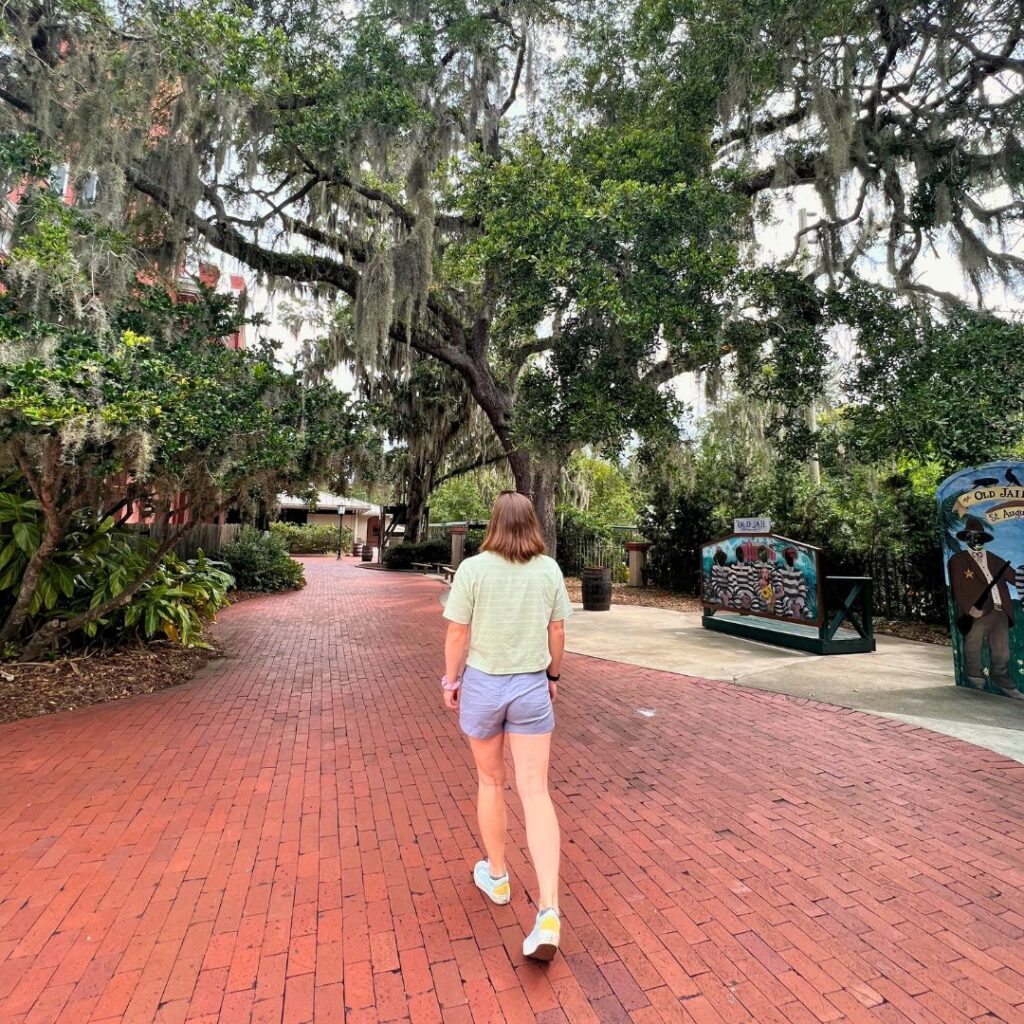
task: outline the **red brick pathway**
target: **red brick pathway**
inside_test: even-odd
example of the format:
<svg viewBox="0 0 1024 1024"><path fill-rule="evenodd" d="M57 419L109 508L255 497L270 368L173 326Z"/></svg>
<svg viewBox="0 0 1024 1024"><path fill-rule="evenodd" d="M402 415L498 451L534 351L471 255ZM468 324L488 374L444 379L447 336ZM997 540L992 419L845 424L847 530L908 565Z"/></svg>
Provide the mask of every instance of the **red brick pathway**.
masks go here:
<svg viewBox="0 0 1024 1024"><path fill-rule="evenodd" d="M0 728L0 1024L183 1024L332 1024L383 1021L742 1024L1024 1022L1024 767L955 741L841 709L579 657L567 659L553 782L565 829L565 955L546 968L524 963L517 950L531 913L521 823L513 815L513 906L493 909L472 887L474 788L465 749L439 698L441 635L437 583L312 561L305 592L242 604L224 614L220 631L232 655L185 688Z"/></svg>

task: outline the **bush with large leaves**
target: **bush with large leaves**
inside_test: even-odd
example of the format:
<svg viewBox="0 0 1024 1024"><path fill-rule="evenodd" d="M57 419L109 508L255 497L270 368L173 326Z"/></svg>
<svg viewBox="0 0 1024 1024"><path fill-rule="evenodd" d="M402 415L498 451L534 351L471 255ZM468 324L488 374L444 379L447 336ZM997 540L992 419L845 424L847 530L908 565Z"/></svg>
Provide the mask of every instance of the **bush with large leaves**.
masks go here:
<svg viewBox="0 0 1024 1024"><path fill-rule="evenodd" d="M109 602L127 589L153 557L159 545L135 531L116 526L110 516L98 522L92 513L84 510L75 515L61 543L45 565L28 608L29 621L35 626L50 622L66 622ZM232 579L220 563L213 562L200 552L197 558L185 562L172 553L165 554L126 604L113 605L110 610L87 621L80 633L81 642L118 643L132 637L150 639L159 635L188 646L204 645L202 628L224 604ZM6 481L0 495L0 615L9 612L20 589L24 571L42 540L43 530L41 505L13 478Z"/></svg>

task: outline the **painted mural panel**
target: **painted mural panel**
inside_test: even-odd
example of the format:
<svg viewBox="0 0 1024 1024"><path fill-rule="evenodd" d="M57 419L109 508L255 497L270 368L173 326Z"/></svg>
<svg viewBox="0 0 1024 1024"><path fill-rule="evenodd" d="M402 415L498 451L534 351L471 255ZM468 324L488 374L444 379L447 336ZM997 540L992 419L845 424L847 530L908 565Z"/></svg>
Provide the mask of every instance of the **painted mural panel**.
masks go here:
<svg viewBox="0 0 1024 1024"><path fill-rule="evenodd" d="M949 608L957 684L1024 700L1024 462L995 462L959 471L941 483L937 494L943 537Z"/></svg>
<svg viewBox="0 0 1024 1024"><path fill-rule="evenodd" d="M821 621L818 552L816 548L773 534L751 535L735 534L702 546L702 585L704 606L712 609L730 611L817 626Z"/></svg>

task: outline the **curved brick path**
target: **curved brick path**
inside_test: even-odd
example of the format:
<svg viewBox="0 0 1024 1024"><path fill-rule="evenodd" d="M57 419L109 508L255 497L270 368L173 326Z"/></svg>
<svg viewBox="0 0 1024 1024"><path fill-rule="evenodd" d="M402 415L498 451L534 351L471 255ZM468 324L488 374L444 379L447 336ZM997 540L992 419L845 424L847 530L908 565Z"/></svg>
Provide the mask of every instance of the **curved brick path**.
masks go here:
<svg viewBox="0 0 1024 1024"><path fill-rule="evenodd" d="M492 909L471 886L473 785L455 723L440 709L437 682L441 635L436 583L313 560L305 592L238 605L222 616L221 633L233 655L182 689L0 728L0 1022L321 1024L364 1021L657 1022L1024 1022L1024 768L973 747L877 719L751 691L570 656L567 662L554 780L565 826L565 956L547 969L522 963L517 950L531 913L518 876L513 906Z"/></svg>

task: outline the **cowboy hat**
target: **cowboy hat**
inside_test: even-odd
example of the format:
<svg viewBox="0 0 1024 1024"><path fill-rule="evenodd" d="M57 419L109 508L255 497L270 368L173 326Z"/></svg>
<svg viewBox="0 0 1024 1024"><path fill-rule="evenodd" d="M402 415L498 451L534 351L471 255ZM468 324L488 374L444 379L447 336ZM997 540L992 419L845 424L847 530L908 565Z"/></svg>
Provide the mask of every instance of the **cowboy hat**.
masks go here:
<svg viewBox="0 0 1024 1024"><path fill-rule="evenodd" d="M977 517L973 516L966 517L964 528L956 534L958 540L967 541L967 534L979 534L983 536L986 543L991 542L994 538L983 521Z"/></svg>

